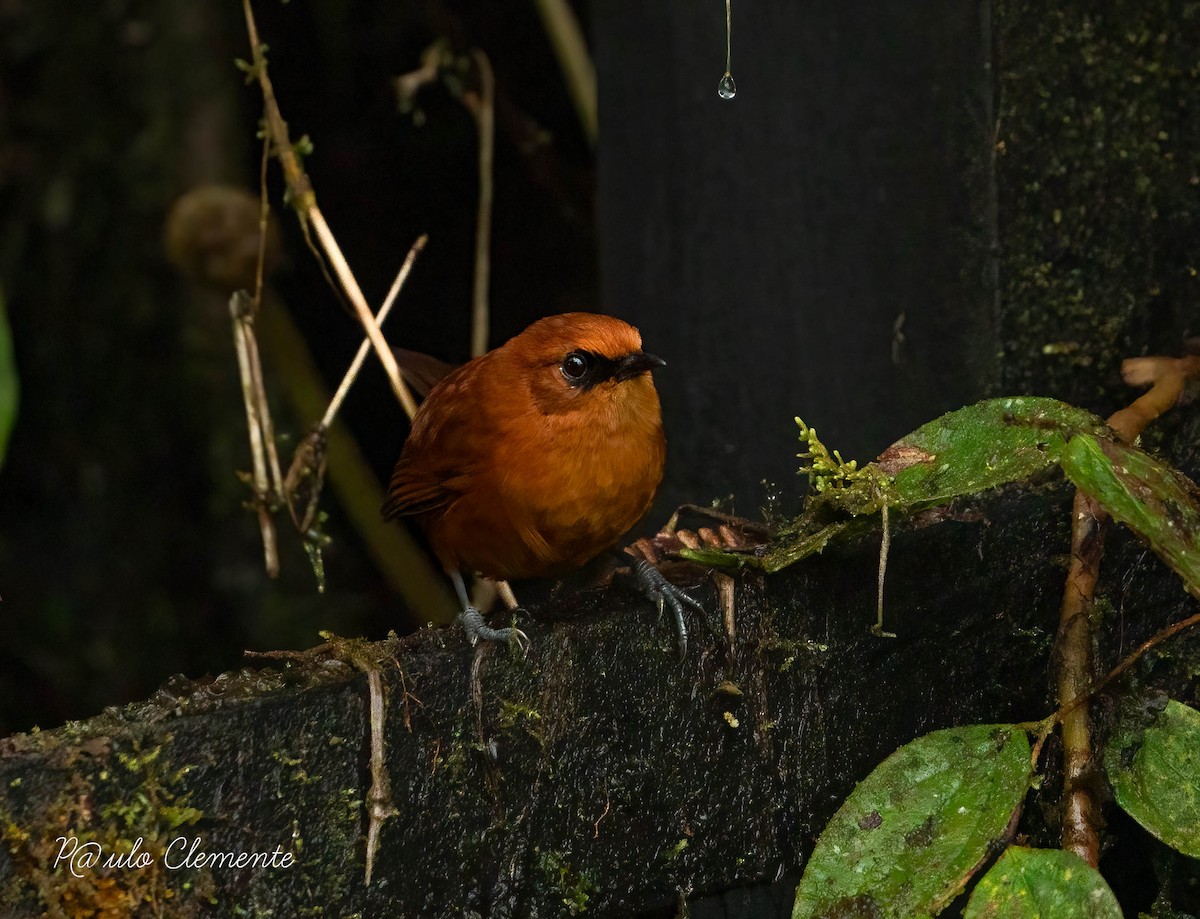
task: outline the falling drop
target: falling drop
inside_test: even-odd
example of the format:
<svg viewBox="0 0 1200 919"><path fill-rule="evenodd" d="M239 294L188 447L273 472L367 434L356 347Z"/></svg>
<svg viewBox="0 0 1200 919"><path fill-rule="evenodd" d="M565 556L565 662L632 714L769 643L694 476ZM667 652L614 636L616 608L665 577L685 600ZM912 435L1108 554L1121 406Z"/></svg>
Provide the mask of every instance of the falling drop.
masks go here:
<svg viewBox="0 0 1200 919"><path fill-rule="evenodd" d="M736 86L731 74L730 66L731 56L731 0L725 0L726 12L726 27L727 39L725 72L718 85L718 94L723 99L732 99L736 93Z"/></svg>

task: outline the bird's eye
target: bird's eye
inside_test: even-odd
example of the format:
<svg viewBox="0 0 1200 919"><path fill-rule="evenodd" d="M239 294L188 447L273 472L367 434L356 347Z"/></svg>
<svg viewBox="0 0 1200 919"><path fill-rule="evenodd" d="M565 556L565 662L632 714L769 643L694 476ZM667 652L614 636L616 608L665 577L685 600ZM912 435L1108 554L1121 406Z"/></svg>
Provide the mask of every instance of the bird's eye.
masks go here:
<svg viewBox="0 0 1200 919"><path fill-rule="evenodd" d="M573 351L565 357L560 366L560 370L567 381L573 384L581 381L587 373L592 364L591 356L585 352Z"/></svg>

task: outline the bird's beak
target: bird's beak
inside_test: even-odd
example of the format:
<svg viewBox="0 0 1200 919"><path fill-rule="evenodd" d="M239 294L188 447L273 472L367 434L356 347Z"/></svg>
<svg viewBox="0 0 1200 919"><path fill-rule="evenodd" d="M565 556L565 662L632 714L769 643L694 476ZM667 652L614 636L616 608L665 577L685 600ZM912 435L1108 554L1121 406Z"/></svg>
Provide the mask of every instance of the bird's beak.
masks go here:
<svg viewBox="0 0 1200 919"><path fill-rule="evenodd" d="M612 377L618 382L631 379L643 373L666 365L665 361L654 355L640 351L628 354L620 358L617 362L616 370Z"/></svg>

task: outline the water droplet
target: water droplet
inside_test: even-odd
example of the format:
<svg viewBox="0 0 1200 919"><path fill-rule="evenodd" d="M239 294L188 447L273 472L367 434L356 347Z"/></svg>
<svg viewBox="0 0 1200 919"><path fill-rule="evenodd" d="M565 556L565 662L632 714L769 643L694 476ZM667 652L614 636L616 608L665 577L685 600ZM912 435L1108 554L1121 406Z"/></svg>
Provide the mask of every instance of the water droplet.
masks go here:
<svg viewBox="0 0 1200 919"><path fill-rule="evenodd" d="M724 74L718 85L718 94L723 99L732 99L736 93L736 86L731 74L731 0L725 0L726 20L726 66Z"/></svg>

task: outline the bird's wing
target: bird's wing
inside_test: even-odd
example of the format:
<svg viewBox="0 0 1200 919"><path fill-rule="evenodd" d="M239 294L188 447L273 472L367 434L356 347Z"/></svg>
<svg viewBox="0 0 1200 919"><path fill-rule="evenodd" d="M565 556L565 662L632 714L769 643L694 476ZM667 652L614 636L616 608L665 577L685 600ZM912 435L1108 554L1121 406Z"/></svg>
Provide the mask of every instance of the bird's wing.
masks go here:
<svg viewBox="0 0 1200 919"><path fill-rule="evenodd" d="M445 478L413 478L401 463L394 472L382 510L385 521L399 517L426 514L448 507L461 493L461 487L457 487L463 477L459 475L452 475Z"/></svg>
<svg viewBox="0 0 1200 919"><path fill-rule="evenodd" d="M472 476L477 474L479 449L487 444L488 432L476 400L462 397L463 392L472 392L472 381L480 371L480 365L473 363L453 370L436 385L422 405L391 478L386 499L382 509L385 519L442 511L469 489Z"/></svg>
<svg viewBox="0 0 1200 919"><path fill-rule="evenodd" d="M397 484L394 478L381 511L385 520L390 520L403 516L420 514L433 511L448 504L450 498L438 484L434 482Z"/></svg>
<svg viewBox="0 0 1200 919"><path fill-rule="evenodd" d="M392 350L404 379L420 398L426 398L435 385L456 369L456 365L450 364L423 353L393 346Z"/></svg>

